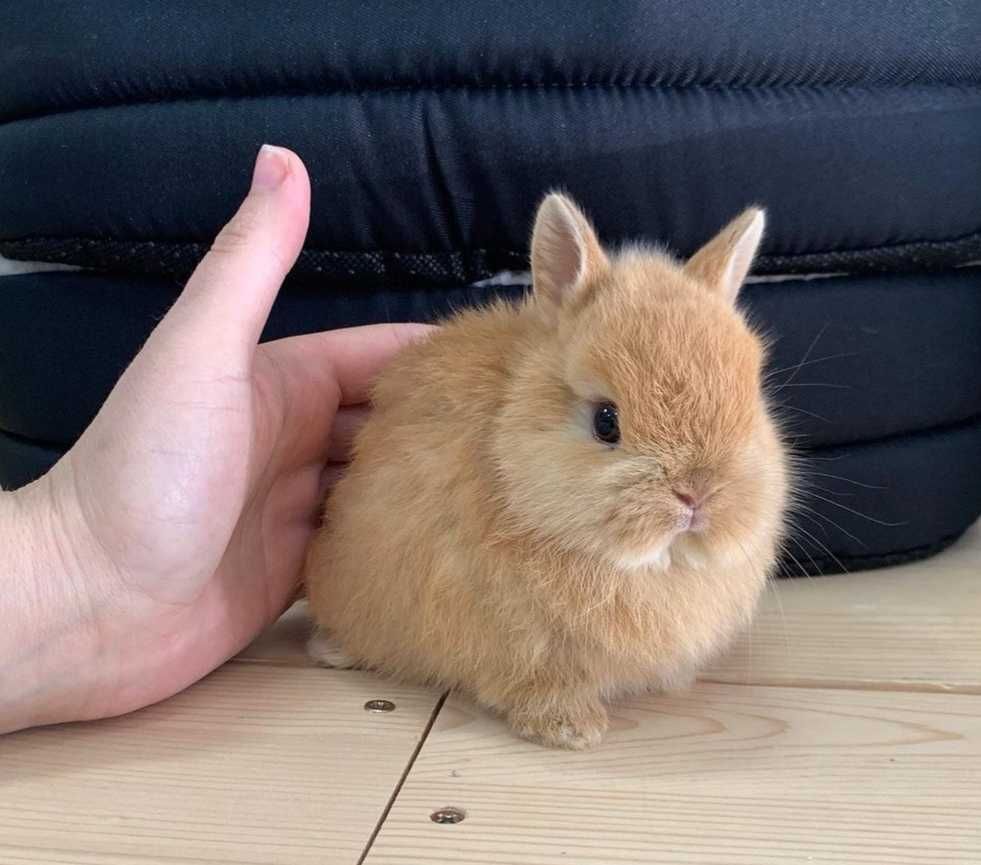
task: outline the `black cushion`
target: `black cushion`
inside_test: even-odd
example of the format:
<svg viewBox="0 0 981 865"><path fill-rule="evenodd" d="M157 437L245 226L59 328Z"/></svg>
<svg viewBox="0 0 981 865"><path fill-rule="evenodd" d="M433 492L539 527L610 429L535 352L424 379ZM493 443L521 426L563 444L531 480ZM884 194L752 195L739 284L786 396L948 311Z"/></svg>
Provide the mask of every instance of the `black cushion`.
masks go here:
<svg viewBox="0 0 981 865"><path fill-rule="evenodd" d="M749 4L683 0L623 0L586 6L567 0L406 4L352 2L84 0L9 10L0 55L0 255L87 266L89 271L31 274L0 279L0 485L18 485L41 473L78 436L244 192L256 150L263 141L286 144L303 155L313 179L313 213L307 246L273 313L264 338L373 321L434 318L498 294L521 295L523 284L472 285L500 271L527 269L527 237L534 208L545 189L561 185L583 202L607 242L647 237L686 255L750 201L767 205L771 222L756 273L799 275L748 286L742 301L750 316L773 337L771 385L785 429L802 459L803 491L785 564L789 572L822 572L883 564L927 554L949 542L981 513L981 268L981 218L977 190L981 123L981 7L969 0L923 6L868 0L839 4L770 0Z"/></svg>
<svg viewBox="0 0 981 865"><path fill-rule="evenodd" d="M609 241L641 236L664 239L687 254L751 200L767 205L772 217L758 272L941 266L981 256L981 215L976 200L981 141L981 6L971 0L917 6L868 0L845 3L614 0L585 7L573 0L395 4L381 0L176 2L84 0L45 7L21 5L8 11L0 65L0 254L183 276L244 193L256 148L265 140L288 144L305 157L314 179L314 210L304 270L347 278L465 282L523 262L533 207L545 189L561 184L582 201Z"/></svg>

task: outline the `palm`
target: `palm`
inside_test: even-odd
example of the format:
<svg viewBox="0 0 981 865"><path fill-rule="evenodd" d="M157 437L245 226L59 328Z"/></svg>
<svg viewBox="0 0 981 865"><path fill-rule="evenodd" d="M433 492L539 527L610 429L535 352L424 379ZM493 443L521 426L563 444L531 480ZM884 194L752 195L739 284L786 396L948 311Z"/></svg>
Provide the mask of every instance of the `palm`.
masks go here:
<svg viewBox="0 0 981 865"><path fill-rule="evenodd" d="M157 659L159 665L139 688L125 693L126 704L112 703L105 713L116 713L169 695L201 677L244 646L264 626L276 618L295 595L306 546L316 526L328 460L343 458L375 373L414 331L385 326L292 338L256 349L247 376L154 376L155 365L138 358L60 470L73 472L80 502L99 502L99 510L85 513L85 525L124 594L129 611L139 610L140 628L124 622L105 641L131 643L128 651ZM133 415L129 391L137 387L154 393L154 401ZM108 429L120 442L111 452L98 447Z"/></svg>
<svg viewBox="0 0 981 865"><path fill-rule="evenodd" d="M82 502L99 502L100 512L85 517L97 547L109 555L109 567L129 596L128 608L141 608L153 627L132 635L142 654L165 657L165 668L154 679L163 694L193 681L244 646L264 625L274 620L295 593L306 545L315 525L328 439L340 395L326 358L315 364L308 337L260 347L248 376L218 377L212 381L172 376L154 383L156 402L137 415L122 412L116 392L70 456ZM110 465L98 445L103 428L125 438L127 453ZM153 377L138 359L119 386L123 400L131 378Z"/></svg>

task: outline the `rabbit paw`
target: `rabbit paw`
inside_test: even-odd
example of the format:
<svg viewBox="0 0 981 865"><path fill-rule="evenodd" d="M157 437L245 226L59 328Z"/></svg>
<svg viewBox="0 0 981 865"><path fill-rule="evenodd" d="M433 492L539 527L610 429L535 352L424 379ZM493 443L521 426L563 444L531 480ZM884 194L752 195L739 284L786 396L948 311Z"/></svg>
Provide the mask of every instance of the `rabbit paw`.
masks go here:
<svg viewBox="0 0 981 865"><path fill-rule="evenodd" d="M553 711L548 714L511 716L510 723L517 734L523 738L551 747L575 750L582 750L596 746L601 742L609 723L606 711L601 705L597 704L577 711L559 712Z"/></svg>
<svg viewBox="0 0 981 865"><path fill-rule="evenodd" d="M353 669L356 665L343 651L338 644L329 637L323 630L318 628L308 640L306 646L308 655L320 666L337 669Z"/></svg>

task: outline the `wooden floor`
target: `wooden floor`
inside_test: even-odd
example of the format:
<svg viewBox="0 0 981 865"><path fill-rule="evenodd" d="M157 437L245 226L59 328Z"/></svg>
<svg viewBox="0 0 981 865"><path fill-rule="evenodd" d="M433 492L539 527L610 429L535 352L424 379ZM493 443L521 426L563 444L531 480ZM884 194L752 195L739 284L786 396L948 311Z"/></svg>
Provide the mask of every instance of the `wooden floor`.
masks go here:
<svg viewBox="0 0 981 865"><path fill-rule="evenodd" d="M863 574L779 583L771 590L752 632L689 693L633 700L613 707L614 726L604 745L586 754L548 751L514 739L502 725L452 697L389 685L363 673L314 669L303 654L304 622L290 614L239 657L189 691L159 706L113 721L24 732L0 739L0 863L135 865L225 862L405 865L472 863L537 865L659 863L981 863L981 528L979 524L957 545L929 562ZM430 815L448 807L466 814L457 824L435 824ZM394 711L366 712L369 700L388 700Z"/></svg>

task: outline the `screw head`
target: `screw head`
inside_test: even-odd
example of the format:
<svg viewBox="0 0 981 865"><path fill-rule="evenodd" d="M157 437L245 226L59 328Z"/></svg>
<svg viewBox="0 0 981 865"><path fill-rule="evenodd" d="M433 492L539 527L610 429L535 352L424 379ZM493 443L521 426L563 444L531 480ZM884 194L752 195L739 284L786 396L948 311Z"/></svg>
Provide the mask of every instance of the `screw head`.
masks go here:
<svg viewBox="0 0 981 865"><path fill-rule="evenodd" d="M430 816L431 821L438 824L457 824L463 821L466 817L466 811L455 807L445 807L433 812Z"/></svg>
<svg viewBox="0 0 981 865"><path fill-rule="evenodd" d="M369 712L376 713L384 713L394 711L396 706L393 702L383 699L374 699L367 701L364 705L364 709Z"/></svg>

